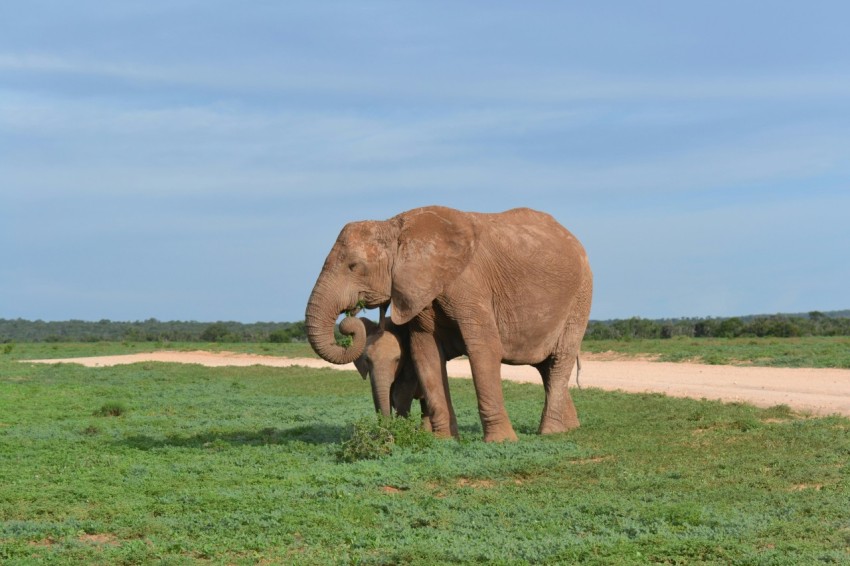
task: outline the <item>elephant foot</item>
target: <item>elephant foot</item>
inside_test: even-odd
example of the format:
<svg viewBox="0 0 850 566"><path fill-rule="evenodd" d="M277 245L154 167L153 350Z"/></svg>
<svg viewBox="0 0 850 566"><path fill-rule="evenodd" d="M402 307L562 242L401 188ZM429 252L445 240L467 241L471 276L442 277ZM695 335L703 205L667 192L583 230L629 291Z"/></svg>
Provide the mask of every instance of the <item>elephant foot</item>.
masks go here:
<svg viewBox="0 0 850 566"><path fill-rule="evenodd" d="M457 435L452 433L451 431L442 430L440 431L432 431L432 433L436 438L443 439L448 439L457 438Z"/></svg>
<svg viewBox="0 0 850 566"><path fill-rule="evenodd" d="M484 442L514 442L518 441L518 437L510 426L504 429L491 430L485 431Z"/></svg>
<svg viewBox="0 0 850 566"><path fill-rule="evenodd" d="M425 430L429 430L436 438L452 438L459 439L458 431L456 426L434 426L434 421L429 420L427 424L428 428ZM427 425L423 419L423 427Z"/></svg>
<svg viewBox="0 0 850 566"><path fill-rule="evenodd" d="M451 437L459 439L459 433L455 416L452 408L446 418L436 418L432 415L423 415L422 422L423 428L432 432L435 436L440 437L447 438Z"/></svg>
<svg viewBox="0 0 850 566"><path fill-rule="evenodd" d="M577 419L566 422L553 419L544 419L539 428L539 434L543 435L564 433L577 428L581 425Z"/></svg>

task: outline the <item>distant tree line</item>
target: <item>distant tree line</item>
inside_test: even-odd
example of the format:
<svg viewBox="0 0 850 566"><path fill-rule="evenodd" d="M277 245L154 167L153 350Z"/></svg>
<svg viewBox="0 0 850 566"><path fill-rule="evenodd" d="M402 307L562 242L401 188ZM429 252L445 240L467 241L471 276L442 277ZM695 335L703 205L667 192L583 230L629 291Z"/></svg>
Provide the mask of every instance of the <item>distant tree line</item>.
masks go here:
<svg viewBox="0 0 850 566"><path fill-rule="evenodd" d="M230 322L162 321L155 319L131 322L121 322L102 320L96 322L76 320L58 322L0 319L0 343L15 342L88 342L109 341L148 342L275 342L280 343L306 341L306 332L304 322L285 322L281 323L267 322L250 323Z"/></svg>
<svg viewBox="0 0 850 566"><path fill-rule="evenodd" d="M20 319L0 319L0 343L19 342L91 342L106 341L149 342L307 342L305 322L261 322L253 323L227 322L161 321L154 319L131 322L70 320L58 322L32 321ZM639 317L602 321L590 321L584 338L591 340L665 339L680 336L697 338L710 337L742 337L850 336L850 310L825 313L814 311L806 314L792 315L781 314L725 318L644 319Z"/></svg>
<svg viewBox="0 0 850 566"><path fill-rule="evenodd" d="M724 318L697 318L650 320L637 317L606 321L590 321L584 338L601 340L666 339L681 336L696 338L777 337L828 336L850 336L850 311L839 311L828 313L814 311L806 314L796 315L782 314Z"/></svg>

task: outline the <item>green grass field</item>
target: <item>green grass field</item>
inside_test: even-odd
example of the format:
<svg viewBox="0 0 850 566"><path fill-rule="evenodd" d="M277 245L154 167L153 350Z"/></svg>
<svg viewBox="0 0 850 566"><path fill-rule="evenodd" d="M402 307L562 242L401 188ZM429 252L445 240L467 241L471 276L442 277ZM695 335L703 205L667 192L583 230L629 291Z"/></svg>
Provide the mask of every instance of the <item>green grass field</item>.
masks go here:
<svg viewBox="0 0 850 566"><path fill-rule="evenodd" d="M690 338L681 337L672 339L619 341L611 340L585 340L582 345L583 352L613 352L635 356L654 356L659 361L674 362L691 361L699 363L726 365L750 365L779 367L850 368L850 337L759 338Z"/></svg>
<svg viewBox="0 0 850 566"><path fill-rule="evenodd" d="M492 563L497 564L850 564L850 419L800 417L783 406L764 410L744 405L581 390L574 395L584 426L568 434L545 438L534 435L542 405L541 386L505 383L506 400L521 442L501 445L483 444L470 380L451 381L463 440L438 441L429 446L397 448L381 459L344 462L339 455L353 424L373 412L368 386L356 373L292 368L204 368L200 366L150 363L96 369L18 363L18 359L124 353L148 347L137 345L18 345L0 354L0 564L400 564Z"/></svg>
<svg viewBox="0 0 850 566"><path fill-rule="evenodd" d="M224 351L288 357L318 357L307 343L285 343L281 344L265 343L223 343L111 342L104 341L91 343L42 343L10 344L0 345L0 358L7 348L6 358L29 359L48 359L131 354L166 350L183 351L191 351L200 350L218 352Z"/></svg>

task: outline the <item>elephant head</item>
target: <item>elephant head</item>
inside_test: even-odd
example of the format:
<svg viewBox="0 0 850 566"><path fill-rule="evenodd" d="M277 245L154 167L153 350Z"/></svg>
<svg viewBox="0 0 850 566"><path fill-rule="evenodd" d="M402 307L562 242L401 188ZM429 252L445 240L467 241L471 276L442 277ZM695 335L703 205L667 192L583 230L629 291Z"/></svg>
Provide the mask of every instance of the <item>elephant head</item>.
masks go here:
<svg viewBox="0 0 850 566"><path fill-rule="evenodd" d="M334 324L341 313L355 314L360 308L372 308L392 304L392 322L404 325L431 303L465 268L474 250L476 239L472 223L463 213L442 207L427 207L402 213L386 221L366 221L349 223L341 231L325 262L308 301L305 317L308 340L318 355L331 363L340 364L350 363L362 355L366 342L366 329L361 319L350 315L340 323L340 332L353 338L348 348L337 344L334 337Z"/></svg>
<svg viewBox="0 0 850 566"><path fill-rule="evenodd" d="M394 409L399 416L408 416L414 396L420 398L418 382L409 353L409 340L406 327L399 327L388 321L377 324L366 318L360 318L366 330L366 342L363 354L353 362L363 378L370 380L375 411L389 417Z"/></svg>

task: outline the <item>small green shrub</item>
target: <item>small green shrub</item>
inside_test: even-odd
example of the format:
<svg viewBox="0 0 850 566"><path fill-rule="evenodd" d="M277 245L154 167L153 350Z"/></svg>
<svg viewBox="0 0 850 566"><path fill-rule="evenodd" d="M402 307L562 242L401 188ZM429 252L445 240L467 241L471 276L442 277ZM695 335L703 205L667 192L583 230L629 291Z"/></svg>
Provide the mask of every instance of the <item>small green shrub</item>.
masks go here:
<svg viewBox="0 0 850 566"><path fill-rule="evenodd" d="M350 438L342 443L338 456L341 461L350 462L366 459L379 459L391 454L394 438L388 427L379 419L369 418L358 421L352 425Z"/></svg>
<svg viewBox="0 0 850 566"><path fill-rule="evenodd" d="M714 352L710 352L701 357L701 363L709 365L725 365L729 363L729 360L722 354Z"/></svg>
<svg viewBox="0 0 850 566"><path fill-rule="evenodd" d="M421 429L418 422L412 419L385 417L377 415L361 419L352 425L350 438L343 442L338 454L340 460L346 462L368 459L379 459L390 455L395 447L411 449L417 451L422 450L432 445L434 438L430 432Z"/></svg>
<svg viewBox="0 0 850 566"><path fill-rule="evenodd" d="M762 415L762 418L767 419L790 419L794 418L794 411L786 404L779 404L765 409Z"/></svg>
<svg viewBox="0 0 850 566"><path fill-rule="evenodd" d="M4 345L4 354L9 355L13 350L15 346L15 342L11 342Z"/></svg>
<svg viewBox="0 0 850 566"><path fill-rule="evenodd" d="M420 451L429 448L434 444L435 438L431 432L422 429L419 420L412 418L403 418L399 417L390 419L390 428L394 436L395 441L394 444L400 448L410 449L413 451Z"/></svg>
<svg viewBox="0 0 850 566"><path fill-rule="evenodd" d="M107 402L94 412L94 416L111 417L123 416L127 411L126 406L119 402Z"/></svg>

